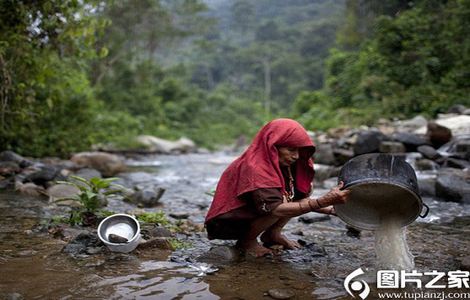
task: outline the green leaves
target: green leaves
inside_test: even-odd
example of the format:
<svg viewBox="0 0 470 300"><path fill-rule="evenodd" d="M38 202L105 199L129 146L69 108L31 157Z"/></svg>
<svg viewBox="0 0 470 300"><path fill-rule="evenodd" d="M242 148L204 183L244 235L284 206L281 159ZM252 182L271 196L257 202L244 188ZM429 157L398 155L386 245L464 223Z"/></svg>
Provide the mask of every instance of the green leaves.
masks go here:
<svg viewBox="0 0 470 300"><path fill-rule="evenodd" d="M91 215L101 214L100 208L101 206L101 198L111 195L121 194L125 193L126 189L125 187L111 183L119 178L106 178L106 179L94 177L89 180L78 176L70 176L71 180L69 181L58 181L57 184L65 184L74 186L80 190L79 194L73 197L64 198L57 200L58 202L68 200L74 200L82 206L78 209L73 209L70 216L70 223L76 224L80 222L77 220L85 221L85 219L80 219L81 216L88 218Z"/></svg>

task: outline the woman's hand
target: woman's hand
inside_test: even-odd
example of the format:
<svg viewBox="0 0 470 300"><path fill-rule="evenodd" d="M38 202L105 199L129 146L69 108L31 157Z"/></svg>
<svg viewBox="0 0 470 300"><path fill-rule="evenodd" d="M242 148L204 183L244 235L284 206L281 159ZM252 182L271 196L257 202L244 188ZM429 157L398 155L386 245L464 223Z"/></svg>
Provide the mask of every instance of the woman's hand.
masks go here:
<svg viewBox="0 0 470 300"><path fill-rule="evenodd" d="M346 203L348 199L351 192L350 190L341 190L344 186L344 182L341 181L337 186L333 188L326 194L318 198L318 202L321 207L326 207L331 205L342 204Z"/></svg>

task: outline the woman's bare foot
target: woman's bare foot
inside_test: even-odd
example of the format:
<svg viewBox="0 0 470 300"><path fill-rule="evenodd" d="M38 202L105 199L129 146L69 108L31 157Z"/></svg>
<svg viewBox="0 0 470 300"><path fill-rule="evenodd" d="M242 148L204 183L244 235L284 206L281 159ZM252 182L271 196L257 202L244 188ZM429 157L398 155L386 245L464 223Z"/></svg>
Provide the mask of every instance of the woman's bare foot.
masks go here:
<svg viewBox="0 0 470 300"><path fill-rule="evenodd" d="M264 247L257 242L257 240L238 240L236 244L237 247L256 257L261 257L267 255L273 255L273 251L271 249Z"/></svg>
<svg viewBox="0 0 470 300"><path fill-rule="evenodd" d="M285 236L279 233L275 232L264 232L261 236L260 238L262 242L266 245L281 245L286 249L297 249L301 248L301 246L298 242L287 239Z"/></svg>

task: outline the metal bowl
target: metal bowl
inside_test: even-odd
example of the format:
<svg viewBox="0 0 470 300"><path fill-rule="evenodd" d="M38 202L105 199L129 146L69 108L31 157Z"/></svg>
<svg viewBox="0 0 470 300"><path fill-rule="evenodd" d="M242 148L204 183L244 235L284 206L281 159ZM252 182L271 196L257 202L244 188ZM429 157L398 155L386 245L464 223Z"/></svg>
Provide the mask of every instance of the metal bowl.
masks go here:
<svg viewBox="0 0 470 300"><path fill-rule="evenodd" d="M98 236L103 243L112 251L126 253L130 252L136 248L139 243L141 237L140 232L140 225L138 221L132 216L125 214L115 214L106 218L99 224L98 229ZM115 235L127 241L121 242L110 241L110 235Z"/></svg>
<svg viewBox="0 0 470 300"><path fill-rule="evenodd" d="M350 199L345 204L335 205L336 214L344 221L355 228L369 230L376 230L389 220L397 221L402 227L411 223L419 216L425 218L429 209L420 197L416 174L411 166L405 161L404 157L392 154L372 153L358 156L348 161L342 168L338 180L344 182L346 188L351 190Z"/></svg>

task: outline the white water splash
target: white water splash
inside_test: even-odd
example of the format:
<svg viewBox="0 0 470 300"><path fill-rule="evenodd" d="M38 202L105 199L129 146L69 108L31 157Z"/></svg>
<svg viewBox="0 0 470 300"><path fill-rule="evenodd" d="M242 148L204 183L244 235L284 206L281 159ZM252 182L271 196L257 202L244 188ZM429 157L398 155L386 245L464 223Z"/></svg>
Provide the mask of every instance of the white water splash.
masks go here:
<svg viewBox="0 0 470 300"><path fill-rule="evenodd" d="M375 249L376 251L378 268L381 269L406 270L412 270L414 267L414 258L409 249L406 240L406 227L402 227L399 220L391 218L383 221L379 229L375 231Z"/></svg>

